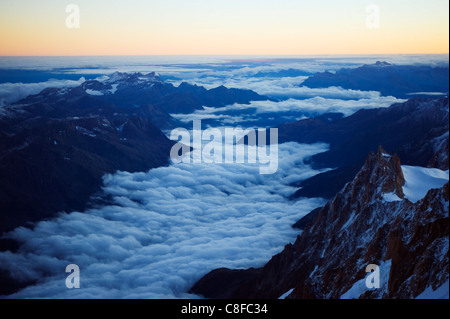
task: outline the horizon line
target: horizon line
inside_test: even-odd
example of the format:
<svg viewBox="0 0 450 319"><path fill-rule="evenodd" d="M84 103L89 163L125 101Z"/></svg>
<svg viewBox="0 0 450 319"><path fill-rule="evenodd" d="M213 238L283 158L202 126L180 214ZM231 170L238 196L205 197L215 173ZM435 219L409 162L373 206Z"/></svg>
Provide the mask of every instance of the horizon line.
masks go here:
<svg viewBox="0 0 450 319"><path fill-rule="evenodd" d="M258 56L265 57L272 56L270 57L277 56L281 57L286 56L365 56L388 55L450 55L450 52L443 52L441 53L329 53L307 54L240 54L108 54L92 55L88 54L74 55L1 55L0 53L0 58L7 57L125 57L129 56L138 57L153 56L157 57L166 56L174 56L172 57L181 56L215 56L219 57L236 56Z"/></svg>

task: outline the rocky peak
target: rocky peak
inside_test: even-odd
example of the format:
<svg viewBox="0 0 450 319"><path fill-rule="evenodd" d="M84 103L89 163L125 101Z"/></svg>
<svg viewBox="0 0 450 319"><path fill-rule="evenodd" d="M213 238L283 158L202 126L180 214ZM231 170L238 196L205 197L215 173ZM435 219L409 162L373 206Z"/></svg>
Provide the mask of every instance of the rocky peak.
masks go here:
<svg viewBox="0 0 450 319"><path fill-rule="evenodd" d="M89 91L85 91L89 94L94 95L109 95L114 94L118 91L120 92L121 90L132 87L134 89L138 88L145 89L152 86L156 83L163 83L160 77L156 75L156 73L152 72L145 75L139 72L137 73L124 73L116 72L108 76L106 80L101 79L95 80L91 80L87 81L82 84L82 88L85 90L91 90Z"/></svg>
<svg viewBox="0 0 450 319"><path fill-rule="evenodd" d="M232 271L222 269L205 276L191 291L208 297L223 296L234 298L278 298L287 291L293 290L288 297L295 298L414 298L428 287L436 289L448 279L448 183L440 189L431 189L422 200L415 203L405 199L402 188L406 183L398 155L388 153L380 146L377 153L371 153L363 166L352 182L348 183L335 197L326 204L306 226L294 244L288 244L281 253L275 256L261 269L249 271L247 277L241 272L237 281ZM364 284L366 274L365 270L368 264L379 265L381 274L381 288L369 291ZM222 275L235 284L227 290L210 292L212 286ZM396 197L395 201L385 199L388 194Z"/></svg>
<svg viewBox="0 0 450 319"><path fill-rule="evenodd" d="M131 82L141 81L156 82L163 82L159 76L154 72L151 72L147 74L143 74L139 72L135 73L128 73L114 72L103 82L108 83Z"/></svg>
<svg viewBox="0 0 450 319"><path fill-rule="evenodd" d="M377 154L370 153L363 167L356 176L354 180L343 189L342 193L351 193L353 199L358 199L364 206L375 200L379 200L383 198L383 194L392 193L396 195L400 198L404 198L402 187L405 183L405 181L401 167L401 163L399 158L396 154L390 155L386 152L382 146L379 146Z"/></svg>
<svg viewBox="0 0 450 319"><path fill-rule="evenodd" d="M373 153L369 154L362 168L357 174L352 182L347 183L344 187L322 210L323 220L325 224L319 223L308 231L314 233L317 228L323 228L332 233L337 234L346 228L356 228L352 232L358 233L365 232L366 220L378 220L380 223L386 220L386 216L382 216L383 212L375 216L368 213L368 211L384 202L385 196L390 195L396 196L400 199L404 198L403 190L402 188L405 183L405 179L403 174L399 157L395 154L391 155L386 152L382 146L379 146L377 154Z"/></svg>
<svg viewBox="0 0 450 319"><path fill-rule="evenodd" d="M382 67L391 66L393 65L385 61L377 61L373 66L378 67Z"/></svg>

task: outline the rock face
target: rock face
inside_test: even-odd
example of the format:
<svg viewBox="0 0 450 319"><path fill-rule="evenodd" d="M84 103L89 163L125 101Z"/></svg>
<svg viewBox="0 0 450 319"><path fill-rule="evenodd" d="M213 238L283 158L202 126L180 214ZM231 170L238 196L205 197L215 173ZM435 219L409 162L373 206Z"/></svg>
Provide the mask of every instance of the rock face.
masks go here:
<svg viewBox="0 0 450 319"><path fill-rule="evenodd" d="M248 278L240 272L241 283L224 292L218 287L214 294L204 294L209 290L200 288L214 285L213 281L207 282L207 278L217 279L218 275L217 271L204 277L191 291L208 296L226 295L232 298L277 298L294 287L288 298L339 298L347 292L359 281L364 279L366 266L370 264L391 266L386 268L379 267L385 272L386 282L378 289L370 290L366 289L352 297L367 298L414 298L429 286L435 289L448 280L449 188L448 183L440 189L431 189L421 201L414 203L405 198L402 188L405 182L398 155L388 155L380 146L378 154L369 154L364 165L352 182L348 183L340 192L321 209L293 244L287 245L283 251L271 259L262 269L253 270ZM394 196L396 200L388 200L388 196Z"/></svg>
<svg viewBox="0 0 450 319"><path fill-rule="evenodd" d="M107 173L113 173L118 170L134 171L143 171L168 164L169 153L173 143L156 127L147 119L142 117L124 116L109 117L99 116L98 117L75 119L34 119L21 124L13 134L1 134L0 139L0 232L9 230L20 225L25 226L37 221L51 217L59 211L81 210L88 205L90 197L102 187L102 176Z"/></svg>

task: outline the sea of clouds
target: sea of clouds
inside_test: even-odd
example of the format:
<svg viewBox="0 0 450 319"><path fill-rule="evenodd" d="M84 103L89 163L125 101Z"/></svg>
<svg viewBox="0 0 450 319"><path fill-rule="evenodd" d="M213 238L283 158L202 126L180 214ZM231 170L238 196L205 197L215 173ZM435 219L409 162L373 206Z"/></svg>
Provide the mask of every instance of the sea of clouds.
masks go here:
<svg viewBox="0 0 450 319"><path fill-rule="evenodd" d="M172 298L195 297L186 293L190 287L207 272L218 267L243 268L262 266L288 243L294 241L299 232L290 226L311 210L324 204L324 200L316 198L291 201L286 199L298 189L291 185L319 173L304 163L305 158L327 150L325 144L303 145L292 142L279 145L278 171L272 175L260 175L258 164L176 164L139 173L118 172L104 177L103 197L111 199L110 204L81 212L61 213L59 217L38 223L33 229L19 227L7 235L21 243L18 252L0 252L0 269L7 271L19 281L36 281L35 285L26 288L8 297L17 298ZM183 121L214 118L228 124L254 120L254 127L258 127L259 117L267 113L279 118L291 112L285 121L328 112L340 112L347 116L361 108L386 107L401 100L391 97L383 97L378 93L336 88L312 89L302 86L305 76L281 77L258 77L257 73L296 69L309 72L335 71L342 67L356 67L364 63L373 63L378 60L395 61L378 57L313 59L271 62L258 64L232 61L235 57L223 58L187 57L178 62L164 57L156 58L141 57L125 60L119 57L102 59L80 57L76 59L0 59L0 67L46 70L74 68L69 72L111 73L115 71L158 71L161 75L172 77L171 83L178 85L183 80L211 88L221 85L238 88L250 89L279 101L254 101L248 105L237 104L215 109L210 108L191 114L174 116ZM33 84L7 83L0 85L0 100L7 104L48 87L76 86L84 82L83 77L78 81L59 80ZM68 264L78 264L81 272L81 289L67 289L65 268ZM422 57L396 56L398 62L424 61ZM437 63L444 58L439 56L429 58Z"/></svg>
<svg viewBox="0 0 450 319"><path fill-rule="evenodd" d="M288 243L294 241L299 232L291 227L293 223L313 209L324 204L324 200L316 198L293 201L286 200L296 189L292 184L318 173L303 163L308 156L328 150L325 144L307 145L287 143L279 145L279 164L277 174L260 176L258 164L175 164L140 173L119 172L104 177L104 194L112 196L113 204L82 212L64 213L52 220L38 223L34 229L18 228L8 235L20 242L22 247L16 252L0 252L0 267L7 270L18 280L32 280L38 283L8 297L17 298L172 298L197 297L186 294L190 287L207 272L219 267L244 268L262 266ZM67 289L65 285L65 266L76 263L80 268L81 289Z"/></svg>

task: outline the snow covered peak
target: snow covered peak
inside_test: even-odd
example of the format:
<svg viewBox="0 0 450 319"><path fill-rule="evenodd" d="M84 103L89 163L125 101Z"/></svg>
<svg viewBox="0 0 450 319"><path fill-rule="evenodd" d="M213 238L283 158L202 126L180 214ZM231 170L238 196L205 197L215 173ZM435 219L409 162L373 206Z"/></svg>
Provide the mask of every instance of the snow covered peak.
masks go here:
<svg viewBox="0 0 450 319"><path fill-rule="evenodd" d="M385 61L377 61L374 65L374 66L381 67L391 66L393 65Z"/></svg>
<svg viewBox="0 0 450 319"><path fill-rule="evenodd" d="M104 82L105 83L113 83L125 80L126 79L128 75L127 73L122 73L117 71L108 76L110 77L108 77Z"/></svg>
<svg viewBox="0 0 450 319"><path fill-rule="evenodd" d="M113 83L117 84L120 83L154 83L156 82L161 83L163 82L159 76L154 72L149 73L147 74L143 74L139 72L137 73L131 73L133 74L128 73L114 72L105 80L104 79L103 83L113 84Z"/></svg>
<svg viewBox="0 0 450 319"><path fill-rule="evenodd" d="M140 89L144 89L151 88L156 83L163 83L163 82L156 73L153 72L148 74L136 73L131 74L127 73L115 72L110 75L102 77L95 80L86 81L82 87L86 93L92 96L97 96L110 95L127 88Z"/></svg>
<svg viewBox="0 0 450 319"><path fill-rule="evenodd" d="M390 155L380 146L377 155L373 154L369 155L364 166L354 179L343 192L347 192L352 188L351 194L356 195L360 199L366 199L368 203L377 200L383 200L389 202L399 201L407 199L414 204L425 197L429 190L443 187L449 180L449 172L434 168L428 168L416 166L402 165L397 155Z"/></svg>
<svg viewBox="0 0 450 319"><path fill-rule="evenodd" d="M405 182L400 160L396 154L390 155L380 146L377 154L369 154L363 167L356 176L355 179L344 188L340 193L351 194L353 199L356 199L360 202L367 204L384 198L384 194L393 194L397 198L404 199L403 188L402 188Z"/></svg>

